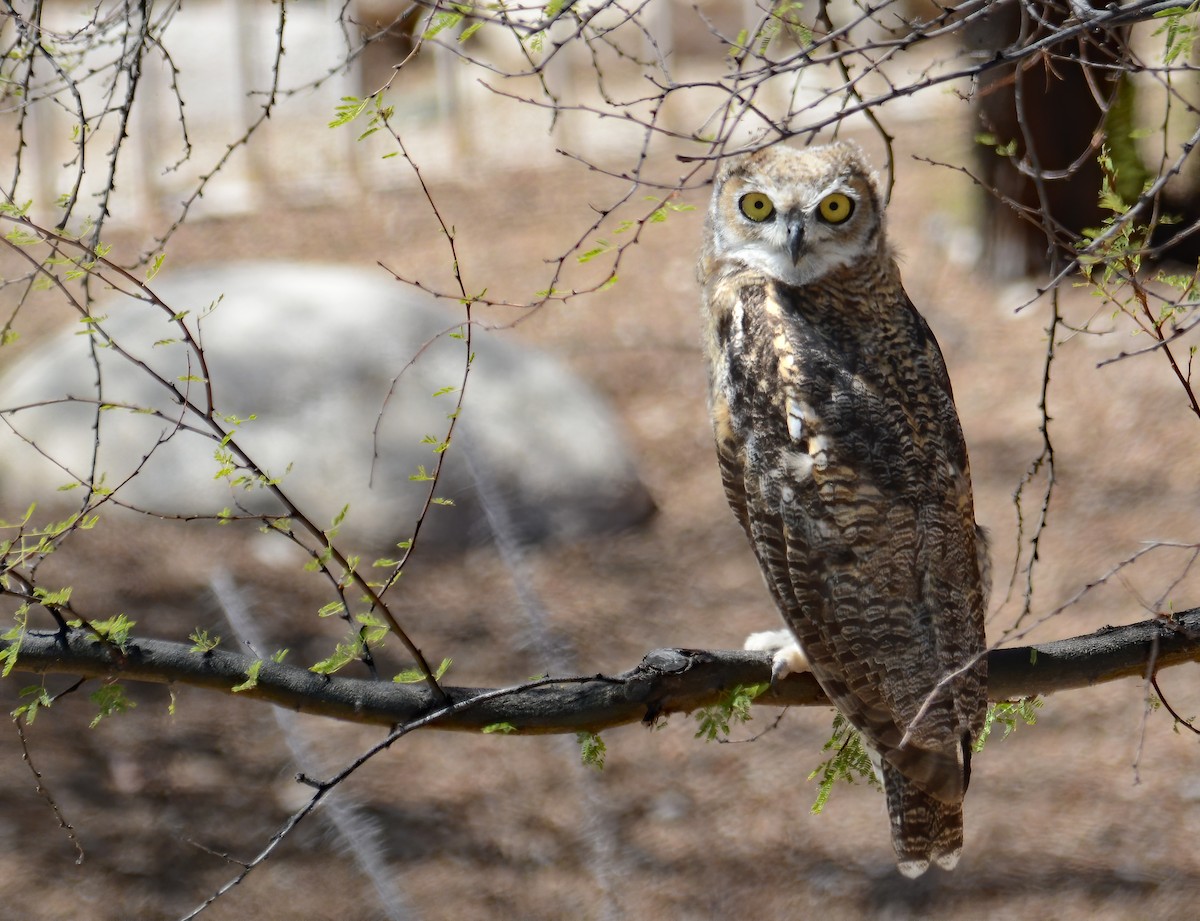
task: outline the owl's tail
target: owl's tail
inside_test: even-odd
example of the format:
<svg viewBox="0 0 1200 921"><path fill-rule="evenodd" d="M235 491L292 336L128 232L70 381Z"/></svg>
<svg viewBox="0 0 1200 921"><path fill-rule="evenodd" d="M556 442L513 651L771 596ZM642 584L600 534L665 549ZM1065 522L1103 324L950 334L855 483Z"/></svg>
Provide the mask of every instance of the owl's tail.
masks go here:
<svg viewBox="0 0 1200 921"><path fill-rule="evenodd" d="M924 873L932 861L948 871L958 863L963 843L963 810L961 802L947 803L932 796L920 788L885 760L882 764L882 777L890 820L892 840L900 873L912 879Z"/></svg>

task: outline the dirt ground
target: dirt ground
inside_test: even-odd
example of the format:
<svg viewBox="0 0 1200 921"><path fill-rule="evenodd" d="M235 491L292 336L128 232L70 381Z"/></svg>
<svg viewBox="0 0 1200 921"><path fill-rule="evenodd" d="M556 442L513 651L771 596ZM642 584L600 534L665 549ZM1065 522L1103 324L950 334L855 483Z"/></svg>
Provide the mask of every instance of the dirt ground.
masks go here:
<svg viewBox="0 0 1200 921"><path fill-rule="evenodd" d="M299 827L267 862L209 909L204 918L419 919L816 918L1162 919L1192 917L1200 894L1200 746L1162 711L1147 712L1143 683L1128 680L1048 698L1037 726L991 742L977 761L967 805L967 847L958 870L907 882L895 871L881 795L865 786L838 788L823 815L809 814L831 711L794 709L752 744L708 744L694 738L695 722L676 716L655 732L636 726L607 732L608 762L602 773L580 765L575 740L417 733L374 760L339 791L391 888L392 915L323 812ZM693 267L702 211L652 226L621 266L620 283L604 293L548 308L508 334L558 352L616 405L660 512L635 533L531 551L516 574L486 545L449 560L417 557L398 611L431 660L453 656L452 684L513 683L549 667L513 584L524 578L584 672L624 671L657 646L736 648L748 632L777 623L751 554L722 498L705 409ZM380 737L378 731L294 716L287 723L295 754L270 708L213 692L134 687L135 710L89 729L95 706L78 693L40 716L28 733L34 763L86 853L82 864L42 798L12 730L0 744L0 916L17 919L150 919L179 917L205 900L263 846L307 794L292 778L300 765L317 776L335 770ZM1034 618L1045 616L1151 540L1198 541L1197 425L1158 355L1096 369L1096 362L1129 344L1122 333L1102 339L1076 335L1062 346L1050 396L1058 480L1037 572ZM998 580L989 629L995 642L1020 610L1020 587L1004 602L1017 536L1012 494L1041 444L1037 428L1047 306L1014 313L1032 285L988 283L972 265L966 190L954 175L904 160L891 218L910 294L926 315L946 351L971 452L980 518L993 532ZM60 569L81 609L98 616L124 611L152 635L181 637L198 624L229 633L207 584L215 570L231 571L261 627L305 662L325 654L338 636L314 611L325 599L311 575L262 561L226 532L165 530L114 519L75 543ZM184 227L170 247L171 265L254 257L386 265L434 286L445 282L446 249L417 190L384 191L320 210L288 206ZM613 182L569 163L559 169L502 173L485 184L439 182L433 190L457 238L468 287L527 300L582 218L565 203L608 200ZM1200 603L1200 584L1189 574L1161 599L1191 551L1158 550L1036 628L1035 639L1065 637ZM1191 664L1162 675L1162 689L1183 715L1200 713L1198 670ZM1081 320L1099 306L1086 291L1065 290L1063 312ZM748 740L777 716L762 708L734 737ZM9 709L29 675L4 683Z"/></svg>

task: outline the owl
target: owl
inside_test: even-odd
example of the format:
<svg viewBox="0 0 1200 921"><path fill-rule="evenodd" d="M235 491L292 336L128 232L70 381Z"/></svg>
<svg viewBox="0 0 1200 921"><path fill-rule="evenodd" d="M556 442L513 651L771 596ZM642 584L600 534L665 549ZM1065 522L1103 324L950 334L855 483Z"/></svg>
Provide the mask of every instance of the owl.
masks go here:
<svg viewBox="0 0 1200 921"><path fill-rule="evenodd" d="M943 357L932 333L909 299L887 240L880 191L859 147L842 142L800 150L778 145L726 161L717 172L699 268L712 419L725 493L756 554L769 590L791 635L775 641L774 674L808 668L843 716L862 734L884 788L899 871L917 877L933 862L951 870L960 856L963 838L963 798L968 785L972 747L982 728L986 710L985 612L989 582L985 538L975 522L967 453ZM762 634L747 643L762 646Z"/></svg>

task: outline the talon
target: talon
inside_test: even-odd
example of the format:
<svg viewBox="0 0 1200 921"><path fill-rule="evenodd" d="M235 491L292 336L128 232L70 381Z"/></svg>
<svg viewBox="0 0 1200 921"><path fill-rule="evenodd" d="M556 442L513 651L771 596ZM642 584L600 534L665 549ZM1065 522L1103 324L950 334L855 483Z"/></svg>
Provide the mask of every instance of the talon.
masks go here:
<svg viewBox="0 0 1200 921"><path fill-rule="evenodd" d="M772 652L772 685L792 674L810 670L807 660L802 649L789 631L785 630L759 632L752 634L744 641L743 648L749 650Z"/></svg>
<svg viewBox="0 0 1200 921"><path fill-rule="evenodd" d="M781 655L781 651L773 656L772 665L771 684L775 686L792 672L786 656Z"/></svg>
<svg viewBox="0 0 1200 921"><path fill-rule="evenodd" d="M773 657L772 668L772 685L792 674L810 670L808 662L801 647L798 643L792 642L776 651Z"/></svg>

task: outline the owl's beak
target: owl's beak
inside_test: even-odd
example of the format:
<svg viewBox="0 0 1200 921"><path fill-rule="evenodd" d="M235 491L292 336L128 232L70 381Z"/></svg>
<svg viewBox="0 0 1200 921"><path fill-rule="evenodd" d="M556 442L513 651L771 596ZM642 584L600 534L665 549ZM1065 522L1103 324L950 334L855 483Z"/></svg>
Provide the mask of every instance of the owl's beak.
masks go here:
<svg viewBox="0 0 1200 921"><path fill-rule="evenodd" d="M795 217L786 224L787 234L787 249L795 266L798 262L803 249L804 235L804 226L802 217Z"/></svg>

